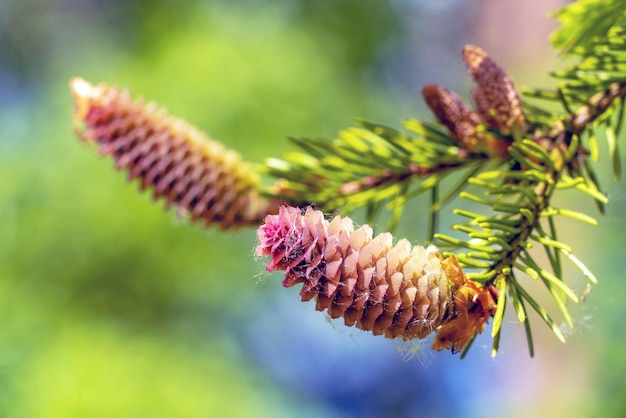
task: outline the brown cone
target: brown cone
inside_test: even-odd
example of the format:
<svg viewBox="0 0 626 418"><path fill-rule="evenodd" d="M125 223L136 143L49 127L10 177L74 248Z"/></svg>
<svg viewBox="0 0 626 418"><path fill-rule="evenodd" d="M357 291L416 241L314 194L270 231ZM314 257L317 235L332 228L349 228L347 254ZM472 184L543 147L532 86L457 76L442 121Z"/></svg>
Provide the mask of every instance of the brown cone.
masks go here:
<svg viewBox="0 0 626 418"><path fill-rule="evenodd" d="M502 134L507 135L513 131L513 126L522 126L525 120L521 100L512 80L500 66L480 48L472 45L468 45L463 48L462 56L470 73L478 85L479 89L474 95L478 111L487 124L497 128Z"/></svg>
<svg viewBox="0 0 626 418"><path fill-rule="evenodd" d="M471 110L467 104L458 96L453 92L441 86L434 84L428 84L423 88L422 92L425 102L442 125L446 126L452 136L459 144L460 148L471 150L476 147L478 140L478 135L477 128L481 123L479 116Z"/></svg>

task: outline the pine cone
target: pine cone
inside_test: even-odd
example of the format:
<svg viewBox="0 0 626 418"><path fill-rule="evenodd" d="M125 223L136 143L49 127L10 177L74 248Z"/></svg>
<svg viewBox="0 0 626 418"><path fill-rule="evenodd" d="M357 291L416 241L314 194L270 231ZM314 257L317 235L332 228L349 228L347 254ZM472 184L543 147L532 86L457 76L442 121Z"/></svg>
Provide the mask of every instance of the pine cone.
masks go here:
<svg viewBox="0 0 626 418"><path fill-rule="evenodd" d="M461 52L469 72L477 83L479 88L474 94L478 112L484 120L505 135L510 134L516 125L521 127L525 120L520 97L513 82L503 69L481 49L472 45L466 45Z"/></svg>
<svg viewBox="0 0 626 418"><path fill-rule="evenodd" d="M181 216L189 215L192 221L203 219L205 225L218 224L223 229L259 223L263 216L268 213L268 204L258 196L259 180L251 165L244 163L236 152L225 148L221 143L208 138L198 130L179 119L169 116L154 104L145 104L141 101L133 102L128 92L102 84L95 86L82 79L74 78L70 83L76 107L74 115L75 131L81 140L97 142L100 154L113 156L118 170L127 168L130 181L139 177L141 190L152 187L154 199L163 198L166 202L166 208L175 203Z"/></svg>
<svg viewBox="0 0 626 418"><path fill-rule="evenodd" d="M285 270L284 287L290 287L302 282L300 294L304 302L316 298L316 310L326 310L332 318L343 317L345 324L391 338L398 337L405 339L423 338L434 331L446 331L442 338L436 337L432 348L460 350L476 332L481 332L495 305L487 290L479 288L467 280L454 256L444 259L435 247L411 246L407 240L401 240L393 247L391 234L385 232L372 239L372 230L367 224L355 230L351 219L337 216L330 222L324 219L322 212L309 208L303 213L299 208L282 206L277 215L268 215L258 231L259 242L256 255L273 257L265 268L269 271ZM483 309L481 298L487 300L488 310Z"/></svg>
<svg viewBox="0 0 626 418"><path fill-rule="evenodd" d="M467 150L471 150L476 147L478 140L478 135L477 128L481 123L479 116L469 108L469 106L458 96L453 92L441 86L434 84L427 84L422 91L425 102L442 125L446 126L453 138L458 142L460 147Z"/></svg>

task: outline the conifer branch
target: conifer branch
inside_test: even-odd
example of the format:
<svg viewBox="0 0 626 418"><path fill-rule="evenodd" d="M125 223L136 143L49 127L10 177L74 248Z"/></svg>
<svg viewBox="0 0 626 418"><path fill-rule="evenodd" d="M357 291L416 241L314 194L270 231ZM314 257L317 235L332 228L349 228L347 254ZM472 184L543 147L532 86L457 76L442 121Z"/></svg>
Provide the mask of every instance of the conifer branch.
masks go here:
<svg viewBox="0 0 626 418"><path fill-rule="evenodd" d="M601 214L607 202L592 163L598 159L597 133L604 129L616 179L622 174L619 140L626 105L626 7L621 0L580 0L556 13L564 26L552 37L560 52L580 58L571 68L551 74L559 81L554 89L522 89L521 95L508 75L484 50L468 44L460 54L477 86L472 91L473 108L455 93L433 83L424 87L422 96L438 122L407 120L404 131L361 120L334 140L289 138L301 151L266 160L259 171L277 180L271 187L262 188L253 166L241 161L239 156L182 122L130 98L120 90L76 80L71 83L76 103L75 121L79 138L98 143L100 152L115 158L117 169L128 168L130 179L141 178L141 185L196 219L225 228L260 224L257 254L271 257L267 270L285 270L284 286L302 285L302 300L316 299L316 308L372 333L407 339L435 334L433 348L462 351L462 357L492 317L493 356L498 353L505 310L509 302L526 333L530 356L535 352L527 309L532 308L561 341L565 340L562 329L525 287L522 274L545 285L568 326L573 326L567 303L580 300L564 281L563 261L570 261L594 285L598 279L557 235L556 215L595 225L597 221L589 215L553 205L552 198L558 190L575 189L596 202ZM385 209L392 212L390 230L396 224L409 200L430 191L431 201L429 211L415 218L429 220L429 237L438 247L411 246L405 239L393 244L390 232L375 236L367 224L355 230L349 218L338 216L327 222L322 211L347 213L363 207L370 223ZM483 207L475 212L459 207L452 212L464 219L451 227L465 238L436 232L437 213L457 196ZM444 179L457 171L461 179L444 189ZM542 109L541 101L551 102L558 110ZM537 261L537 250L545 252L547 263Z"/></svg>

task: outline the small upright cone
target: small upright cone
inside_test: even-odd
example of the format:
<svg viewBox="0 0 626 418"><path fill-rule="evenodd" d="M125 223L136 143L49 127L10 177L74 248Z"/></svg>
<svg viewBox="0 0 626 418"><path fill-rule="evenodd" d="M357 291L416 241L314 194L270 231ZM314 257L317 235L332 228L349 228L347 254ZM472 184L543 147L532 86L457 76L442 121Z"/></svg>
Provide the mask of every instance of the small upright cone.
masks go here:
<svg viewBox="0 0 626 418"><path fill-rule="evenodd" d="M512 80L504 70L481 48L471 45L466 45L461 52L469 72L479 86L473 93L478 112L485 122L491 127L498 129L501 133L506 135L511 134L515 126L521 127L525 120L520 96Z"/></svg>
<svg viewBox="0 0 626 418"><path fill-rule="evenodd" d="M480 117L474 112L469 107L460 97L453 92L443 87L436 84L427 84L422 91L423 98L428 106L441 124L445 126L461 148L472 151L478 143L478 133L477 128L481 123Z"/></svg>

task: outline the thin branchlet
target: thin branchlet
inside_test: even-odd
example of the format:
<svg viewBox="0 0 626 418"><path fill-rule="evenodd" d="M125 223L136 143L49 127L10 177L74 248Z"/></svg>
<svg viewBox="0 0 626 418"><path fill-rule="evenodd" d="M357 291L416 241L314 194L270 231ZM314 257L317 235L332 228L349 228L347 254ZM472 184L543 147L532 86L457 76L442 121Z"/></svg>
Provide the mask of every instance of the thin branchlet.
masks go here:
<svg viewBox="0 0 626 418"><path fill-rule="evenodd" d="M536 230L541 218L540 214L550 206L550 201L560 178L570 165L581 158L580 152L584 154L582 158L586 157L584 148L579 148L577 152L568 157L566 148L574 135L579 135L584 131L599 117L618 100L626 98L626 82L623 83L613 83L606 91L598 93L591 97L587 105L582 106L569 116L565 123L558 121L550 131L550 137L542 139L544 144L551 144L549 151L559 151L555 158L559 160L560 164L555 164L552 170L546 168L544 172L545 180L538 183L534 189L537 204L529 201L525 204L532 216L522 217L519 225L520 233L513 236L513 240L509 243L513 249L501 252L501 259L493 264L490 268L498 272L498 276L486 283L492 283L499 279L504 268L511 268L525 248L522 244L528 241L532 233ZM555 147L560 141L565 147Z"/></svg>
<svg viewBox="0 0 626 418"><path fill-rule="evenodd" d="M619 83L613 83L603 92L598 93L589 99L589 104L580 107L569 119L569 128L565 133L569 136L581 134L586 129L600 116L619 99L626 97L626 81Z"/></svg>

